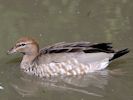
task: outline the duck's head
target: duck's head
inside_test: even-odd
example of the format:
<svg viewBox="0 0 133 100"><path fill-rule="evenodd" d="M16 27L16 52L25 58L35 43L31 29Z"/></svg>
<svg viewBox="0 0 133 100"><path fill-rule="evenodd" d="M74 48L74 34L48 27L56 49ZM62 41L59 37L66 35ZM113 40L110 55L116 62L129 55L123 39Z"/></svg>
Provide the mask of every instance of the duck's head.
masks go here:
<svg viewBox="0 0 133 100"><path fill-rule="evenodd" d="M39 46L37 42L33 39L28 37L23 37L19 39L13 47L9 50L8 49L8 54L11 54L19 52L24 54L27 55L37 55L39 51Z"/></svg>

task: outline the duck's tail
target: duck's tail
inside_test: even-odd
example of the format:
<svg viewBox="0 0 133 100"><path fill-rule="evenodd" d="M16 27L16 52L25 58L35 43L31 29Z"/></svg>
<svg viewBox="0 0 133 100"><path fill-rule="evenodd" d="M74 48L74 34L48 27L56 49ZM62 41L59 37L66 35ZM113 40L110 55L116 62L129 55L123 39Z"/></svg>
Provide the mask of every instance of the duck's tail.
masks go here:
<svg viewBox="0 0 133 100"><path fill-rule="evenodd" d="M110 61L111 61L124 55L128 53L129 51L129 49L127 48L116 52L113 57L113 58L110 59Z"/></svg>

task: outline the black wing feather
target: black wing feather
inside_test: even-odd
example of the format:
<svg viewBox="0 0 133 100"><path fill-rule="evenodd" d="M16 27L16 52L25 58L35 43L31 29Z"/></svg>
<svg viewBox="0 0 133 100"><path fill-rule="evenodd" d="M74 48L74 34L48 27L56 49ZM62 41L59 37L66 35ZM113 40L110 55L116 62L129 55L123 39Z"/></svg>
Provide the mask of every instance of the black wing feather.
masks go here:
<svg viewBox="0 0 133 100"><path fill-rule="evenodd" d="M76 42L70 43L60 42L62 43L57 43L53 45L46 47L40 50L40 54L55 53L62 53L67 52L65 53L76 52L83 52L88 53L101 52L112 53L116 52L112 49L111 43L97 43L83 42Z"/></svg>

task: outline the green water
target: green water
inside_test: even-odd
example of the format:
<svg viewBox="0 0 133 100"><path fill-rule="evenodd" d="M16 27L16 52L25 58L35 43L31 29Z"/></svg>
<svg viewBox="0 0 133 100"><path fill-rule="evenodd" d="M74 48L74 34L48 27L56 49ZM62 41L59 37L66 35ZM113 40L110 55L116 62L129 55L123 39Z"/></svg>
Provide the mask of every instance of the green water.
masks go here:
<svg viewBox="0 0 133 100"><path fill-rule="evenodd" d="M133 7L133 1L129 0L0 0L0 100L132 100L133 98L133 51L133 32L133 15L132 11ZM128 47L131 51L129 54L111 63L109 67L105 70L98 73L89 74L81 77L70 77L62 78L46 79L42 80L37 78L28 76L21 72L19 68L19 64L22 56L21 54L13 55L7 55L6 52L13 45L16 40L23 36L31 36L37 39L41 47L42 47L48 44L64 41L70 42L71 41L79 41L102 42L112 42L114 45L114 47L119 49Z"/></svg>

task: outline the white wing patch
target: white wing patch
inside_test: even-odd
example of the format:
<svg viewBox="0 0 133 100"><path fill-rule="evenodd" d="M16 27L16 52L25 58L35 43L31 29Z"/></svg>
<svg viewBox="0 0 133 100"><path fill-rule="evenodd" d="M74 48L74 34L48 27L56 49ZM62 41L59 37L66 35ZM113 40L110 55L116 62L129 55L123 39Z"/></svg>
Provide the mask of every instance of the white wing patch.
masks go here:
<svg viewBox="0 0 133 100"><path fill-rule="evenodd" d="M107 57L106 59L99 61L98 61L91 63L87 64L89 65L88 67L88 69L89 67L88 72L93 72L104 69L109 65L109 59Z"/></svg>

